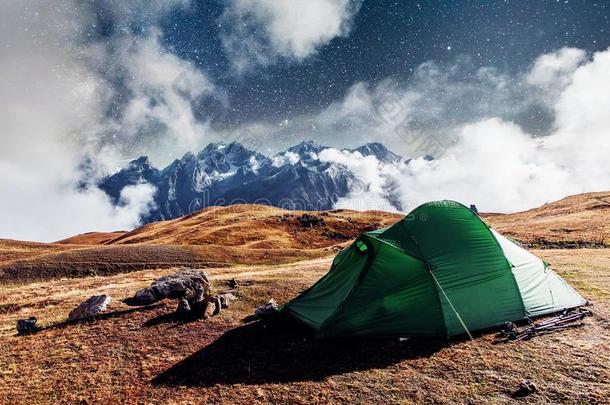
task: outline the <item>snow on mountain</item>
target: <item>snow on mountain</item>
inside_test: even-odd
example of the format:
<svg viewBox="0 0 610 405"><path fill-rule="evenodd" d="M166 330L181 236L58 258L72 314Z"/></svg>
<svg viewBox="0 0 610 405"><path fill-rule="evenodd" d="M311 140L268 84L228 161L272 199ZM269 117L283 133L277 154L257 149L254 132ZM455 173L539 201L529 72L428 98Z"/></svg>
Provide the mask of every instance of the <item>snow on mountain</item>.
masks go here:
<svg viewBox="0 0 610 405"><path fill-rule="evenodd" d="M389 150L382 144L377 142L368 143L357 148L351 151L358 152L364 156L375 156L378 161L385 163L393 163L398 162L404 159L400 156L394 153Z"/></svg>
<svg viewBox="0 0 610 405"><path fill-rule="evenodd" d="M335 208L338 201L347 202L359 192L374 192L395 209L401 208L397 199L393 196L395 187L391 180L383 180L383 172L388 165L404 165L406 161L379 143L370 143L352 150L339 150L320 145L311 141L305 141L269 158L238 143L211 143L198 153L188 153L161 170L154 168L145 156L129 163L126 168L102 180L99 186L117 202L121 191L126 186L148 182L158 189L155 197L156 209L143 219L145 222L175 218L212 205L226 205L234 203L260 203L294 209L323 210ZM332 158L337 154L349 154L347 160Z"/></svg>

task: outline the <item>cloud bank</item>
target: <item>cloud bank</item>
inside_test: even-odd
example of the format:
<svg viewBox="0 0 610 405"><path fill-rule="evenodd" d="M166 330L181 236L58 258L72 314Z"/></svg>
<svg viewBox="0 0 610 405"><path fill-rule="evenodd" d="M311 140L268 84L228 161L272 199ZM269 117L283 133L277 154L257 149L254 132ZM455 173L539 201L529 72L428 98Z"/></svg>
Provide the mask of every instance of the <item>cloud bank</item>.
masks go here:
<svg viewBox="0 0 610 405"><path fill-rule="evenodd" d="M243 73L259 65L265 66L275 62L279 59L301 61L317 52L319 48L335 38L347 35L351 28L352 21L360 6L360 0L296 0L286 1L264 0L229 0L222 17L224 28L222 39L224 48L237 72Z"/></svg>
<svg viewBox="0 0 610 405"><path fill-rule="evenodd" d="M181 145L186 149L194 147L205 133L205 124L194 119L189 104L198 97L213 92L213 85L188 63L163 50L156 31L141 36L128 32L114 35L102 41L91 41L84 34L95 21L92 4L68 0L45 6L37 2L36 1L4 2L0 5L0 89L0 131L3 137L0 152L0 213L0 237L50 241L81 232L132 228L151 207L154 188L144 183L125 189L119 206L114 206L103 192L92 186L76 187L82 177L82 158L87 154L94 157L102 172L109 167L118 167L122 150L136 152L134 145L144 145L149 126L157 126L151 138L165 133L164 142ZM149 18L158 18L174 6L185 7L185 1L168 1L149 10ZM128 2L109 3L110 13L121 16L120 24L129 25L131 16L120 11ZM174 82L181 73L183 81Z"/></svg>
<svg viewBox="0 0 610 405"><path fill-rule="evenodd" d="M451 139L441 137L434 146L429 143L430 133L423 136L404 127L402 123L421 118L419 114L412 117L413 108L418 111L417 101L421 95L411 90L400 93L395 111L382 108L378 114L391 113L398 119L380 118L386 125L383 132L404 142L421 148L412 152L422 156L436 146L436 159L417 158L406 163L385 164L371 157L363 157L357 153L341 152L328 153L324 158L343 164L362 174L362 180L366 186L363 193L353 192L349 198L340 200L338 206L343 207L383 209L388 198L384 190L389 184L405 212L428 200L450 198L466 203L476 203L481 210L506 212L526 209L576 193L610 189L610 167L607 163L607 153L610 147L610 82L606 80L610 67L610 50L596 53L589 59L581 50L564 49L557 52L541 56L523 77L539 87L537 91L524 98L525 105L539 99L553 100L548 107L553 115L551 130L544 136L529 132L512 120L493 115L494 110L500 113L513 107L495 103L496 99L481 100L475 108L488 113L485 117L451 127ZM345 111L371 112L374 98L379 97L379 87L371 91L356 87L337 108L339 117ZM433 113L444 115L447 104L439 103ZM423 101L438 100L439 95L434 95ZM357 91L362 91L363 95L353 96ZM459 93L463 91L463 84L459 84Z"/></svg>

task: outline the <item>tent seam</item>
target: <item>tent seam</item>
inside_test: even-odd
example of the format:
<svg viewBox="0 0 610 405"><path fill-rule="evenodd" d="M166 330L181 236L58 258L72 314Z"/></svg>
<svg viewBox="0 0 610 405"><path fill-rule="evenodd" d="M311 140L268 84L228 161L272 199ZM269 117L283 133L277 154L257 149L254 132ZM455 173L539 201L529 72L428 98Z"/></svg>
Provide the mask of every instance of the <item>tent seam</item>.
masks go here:
<svg viewBox="0 0 610 405"><path fill-rule="evenodd" d="M419 244L415 238L404 224L404 218L401 222L401 226L404 231L412 240L419 252L423 260L420 260L424 263L430 274L431 280L435 288L436 292L436 299L438 303L440 312L442 317L442 323L445 336L449 337L446 321L445 315L438 288L434 282L433 278L432 269L427 259L423 253L421 249ZM414 209L413 213L416 211Z"/></svg>
<svg viewBox="0 0 610 405"><path fill-rule="evenodd" d="M364 278L369 269L373 262L377 254L377 251L374 247L371 242L363 238L358 238L358 240L362 240L367 246L370 250L366 261L357 279L352 287L349 292L343 300L336 308L334 312L322 322L316 334L319 335L324 329L327 323L336 316L337 313L343 308L345 304L351 297L357 289L361 282ZM368 234L366 238L369 238Z"/></svg>

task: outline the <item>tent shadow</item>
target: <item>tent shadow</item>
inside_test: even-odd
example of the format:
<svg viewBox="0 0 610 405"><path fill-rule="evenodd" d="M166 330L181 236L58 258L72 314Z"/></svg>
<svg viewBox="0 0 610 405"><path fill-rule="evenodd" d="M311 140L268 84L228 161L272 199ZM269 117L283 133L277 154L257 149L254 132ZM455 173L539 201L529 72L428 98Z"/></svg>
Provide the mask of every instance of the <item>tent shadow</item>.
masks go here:
<svg viewBox="0 0 610 405"><path fill-rule="evenodd" d="M217 340L156 376L151 382L155 385L205 387L220 384L250 384L281 383L303 381L319 381L328 376L354 371L386 367L404 360L430 356L447 345L447 340L410 340L406 342L400 342L396 339L343 339L323 340L310 337L297 327L259 321L250 323L228 331Z"/></svg>

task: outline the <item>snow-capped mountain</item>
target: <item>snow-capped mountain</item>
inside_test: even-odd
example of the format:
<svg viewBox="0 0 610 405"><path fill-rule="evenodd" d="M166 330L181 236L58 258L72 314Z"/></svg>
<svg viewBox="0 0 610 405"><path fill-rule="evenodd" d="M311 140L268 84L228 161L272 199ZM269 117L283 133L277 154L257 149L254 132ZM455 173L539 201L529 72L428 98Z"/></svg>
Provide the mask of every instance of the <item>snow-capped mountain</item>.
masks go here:
<svg viewBox="0 0 610 405"><path fill-rule="evenodd" d="M102 180L99 186L118 204L121 191L124 187L145 182L154 185L157 190L155 197L156 207L143 222L176 218L207 206L241 203L261 203L292 209L321 210L332 209L338 200L349 195L355 183L363 181L347 165L327 158L322 160L319 155L329 148L307 140L269 158L238 143L211 143L197 154L188 153L162 170L155 169L146 157L141 157L133 161L124 169ZM359 157L374 156L379 164L404 164L405 160L379 143L370 143L352 150L337 151ZM400 209L393 200L392 184L388 184L388 201Z"/></svg>

